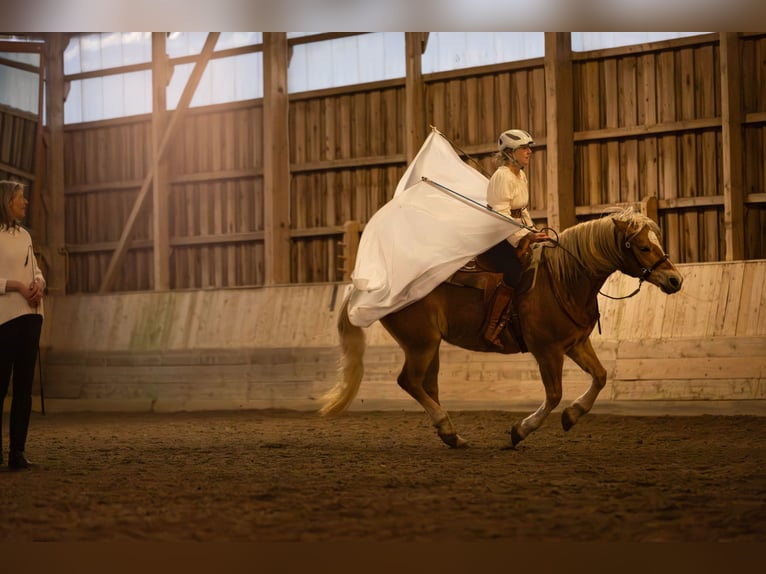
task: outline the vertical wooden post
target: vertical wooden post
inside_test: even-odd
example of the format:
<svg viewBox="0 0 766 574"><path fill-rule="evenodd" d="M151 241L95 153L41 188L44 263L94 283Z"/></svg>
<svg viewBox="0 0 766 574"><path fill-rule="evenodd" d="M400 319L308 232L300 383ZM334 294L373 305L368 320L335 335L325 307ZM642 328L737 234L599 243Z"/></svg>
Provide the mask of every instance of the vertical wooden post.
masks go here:
<svg viewBox="0 0 766 574"><path fill-rule="evenodd" d="M65 96L64 73L64 54L69 38L66 33L52 33L47 36L45 59L47 67L47 90L46 105L48 152L47 157L47 195L48 216L46 220L46 232L49 269L46 279L48 291L53 294L63 294L66 290L65 234L64 157L64 106Z"/></svg>
<svg viewBox="0 0 766 574"><path fill-rule="evenodd" d="M264 105L263 139L264 159L264 190L265 284L290 283L290 174L288 136L289 126L288 116L289 104L287 80L288 48L286 32L263 32Z"/></svg>
<svg viewBox="0 0 766 574"><path fill-rule="evenodd" d="M544 61L547 134L546 132L547 200L548 226L560 230L573 226L576 222L574 198L574 140L572 59L571 54L571 33L545 32L545 56Z"/></svg>
<svg viewBox="0 0 766 574"><path fill-rule="evenodd" d="M45 241L46 232L43 227L47 220L42 200L42 188L44 181L46 155L45 148L43 119L44 115L45 97L44 81L45 75L45 51L43 46L37 52L39 59L38 96L38 103L34 158L34 179L29 193L30 211L27 218L30 226L30 232L36 249L41 249Z"/></svg>
<svg viewBox="0 0 766 574"><path fill-rule="evenodd" d="M422 76L422 57L427 43L428 33L418 32L405 32L406 69L405 90L405 156L408 163L413 160L423 143L426 134L424 104L425 106L425 91Z"/></svg>
<svg viewBox="0 0 766 574"><path fill-rule="evenodd" d="M168 174L167 161L163 159L159 148L166 128L167 118L166 89L170 76L169 61L166 50L166 34L162 32L152 32L152 81L153 89L152 122L152 161L154 170L152 214L154 290L166 290L170 289L169 268L168 193Z"/></svg>
<svg viewBox="0 0 766 574"><path fill-rule="evenodd" d="M742 126L743 114L740 82L742 81L739 50L740 46L737 33L721 32L720 37L722 127L722 149L725 247L725 261L732 261L745 259L743 166L742 161L743 141Z"/></svg>

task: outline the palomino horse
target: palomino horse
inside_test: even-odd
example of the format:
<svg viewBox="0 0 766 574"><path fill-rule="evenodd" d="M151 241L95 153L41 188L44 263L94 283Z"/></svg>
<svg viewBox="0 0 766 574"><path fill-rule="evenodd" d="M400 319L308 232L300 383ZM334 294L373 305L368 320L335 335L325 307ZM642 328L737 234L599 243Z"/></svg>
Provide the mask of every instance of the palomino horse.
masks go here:
<svg viewBox="0 0 766 574"><path fill-rule="evenodd" d="M533 288L518 295L516 303L524 342L538 363L545 391L545 400L536 411L513 425L511 432L512 446L516 445L539 427L561 400L564 356L568 356L593 379L590 387L562 412L563 430L568 430L590 410L606 382L606 371L595 354L589 337L599 318L597 295L608 277L617 270L636 278L650 282L669 295L680 290L683 279L663 250L657 223L629 209L602 218L578 224L561 232L556 247L545 247ZM481 290L443 282L425 297L379 320L405 352L405 361L398 379L399 386L420 403L429 415L441 439L452 448L468 445L457 433L446 410L440 405L438 392L439 348L442 340L469 350L508 353L521 352L506 327L504 350L491 347L483 338L484 303ZM342 355L340 380L323 398L326 402L319 412L325 415L338 413L347 408L357 393L363 377L364 331L349 322L347 297L337 320Z"/></svg>

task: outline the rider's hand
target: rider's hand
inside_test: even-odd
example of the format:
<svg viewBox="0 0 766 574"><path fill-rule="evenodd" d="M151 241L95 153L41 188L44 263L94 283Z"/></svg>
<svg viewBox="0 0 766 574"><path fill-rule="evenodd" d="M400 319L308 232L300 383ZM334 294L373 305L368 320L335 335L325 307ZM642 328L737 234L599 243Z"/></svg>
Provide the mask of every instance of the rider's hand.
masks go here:
<svg viewBox="0 0 766 574"><path fill-rule="evenodd" d="M546 233L542 232L530 232L527 236L530 243L542 242L550 239Z"/></svg>

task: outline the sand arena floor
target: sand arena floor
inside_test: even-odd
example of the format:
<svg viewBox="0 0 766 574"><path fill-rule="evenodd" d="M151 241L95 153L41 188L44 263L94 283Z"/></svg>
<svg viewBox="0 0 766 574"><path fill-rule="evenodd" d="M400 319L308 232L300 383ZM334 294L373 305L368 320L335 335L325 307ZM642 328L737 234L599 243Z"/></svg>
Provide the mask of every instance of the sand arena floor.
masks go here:
<svg viewBox="0 0 766 574"><path fill-rule="evenodd" d="M353 412L328 420L308 411L260 411L124 414L85 413L33 414L26 454L40 466L27 472L0 471L0 541L434 541L456 540L467 541L766 541L766 416L625 416L591 413L565 434L555 412L539 430L514 449L507 449L509 428L523 414L497 411L457 411L450 414L470 448L452 451L440 441L425 414L411 411Z"/></svg>

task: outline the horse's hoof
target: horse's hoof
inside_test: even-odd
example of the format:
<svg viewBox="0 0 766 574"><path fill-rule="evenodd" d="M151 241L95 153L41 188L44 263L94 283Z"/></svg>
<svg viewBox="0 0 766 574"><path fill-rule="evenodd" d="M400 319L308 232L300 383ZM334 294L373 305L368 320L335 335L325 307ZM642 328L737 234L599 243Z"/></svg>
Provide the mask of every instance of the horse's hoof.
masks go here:
<svg viewBox="0 0 766 574"><path fill-rule="evenodd" d="M569 407L562 412L561 419L562 426L565 431L569 431L574 425L576 421L573 418Z"/></svg>
<svg viewBox="0 0 766 574"><path fill-rule="evenodd" d="M561 421L564 431L569 431L581 417L587 413L585 409L579 405L575 404L562 411Z"/></svg>
<svg viewBox="0 0 766 574"><path fill-rule="evenodd" d="M510 431L512 447L516 447L524 438L519 432L515 424Z"/></svg>
<svg viewBox="0 0 766 574"><path fill-rule="evenodd" d="M456 449L468 447L468 442L461 437L457 434L453 434L443 435L441 434L439 435L443 442L452 448L456 448Z"/></svg>

